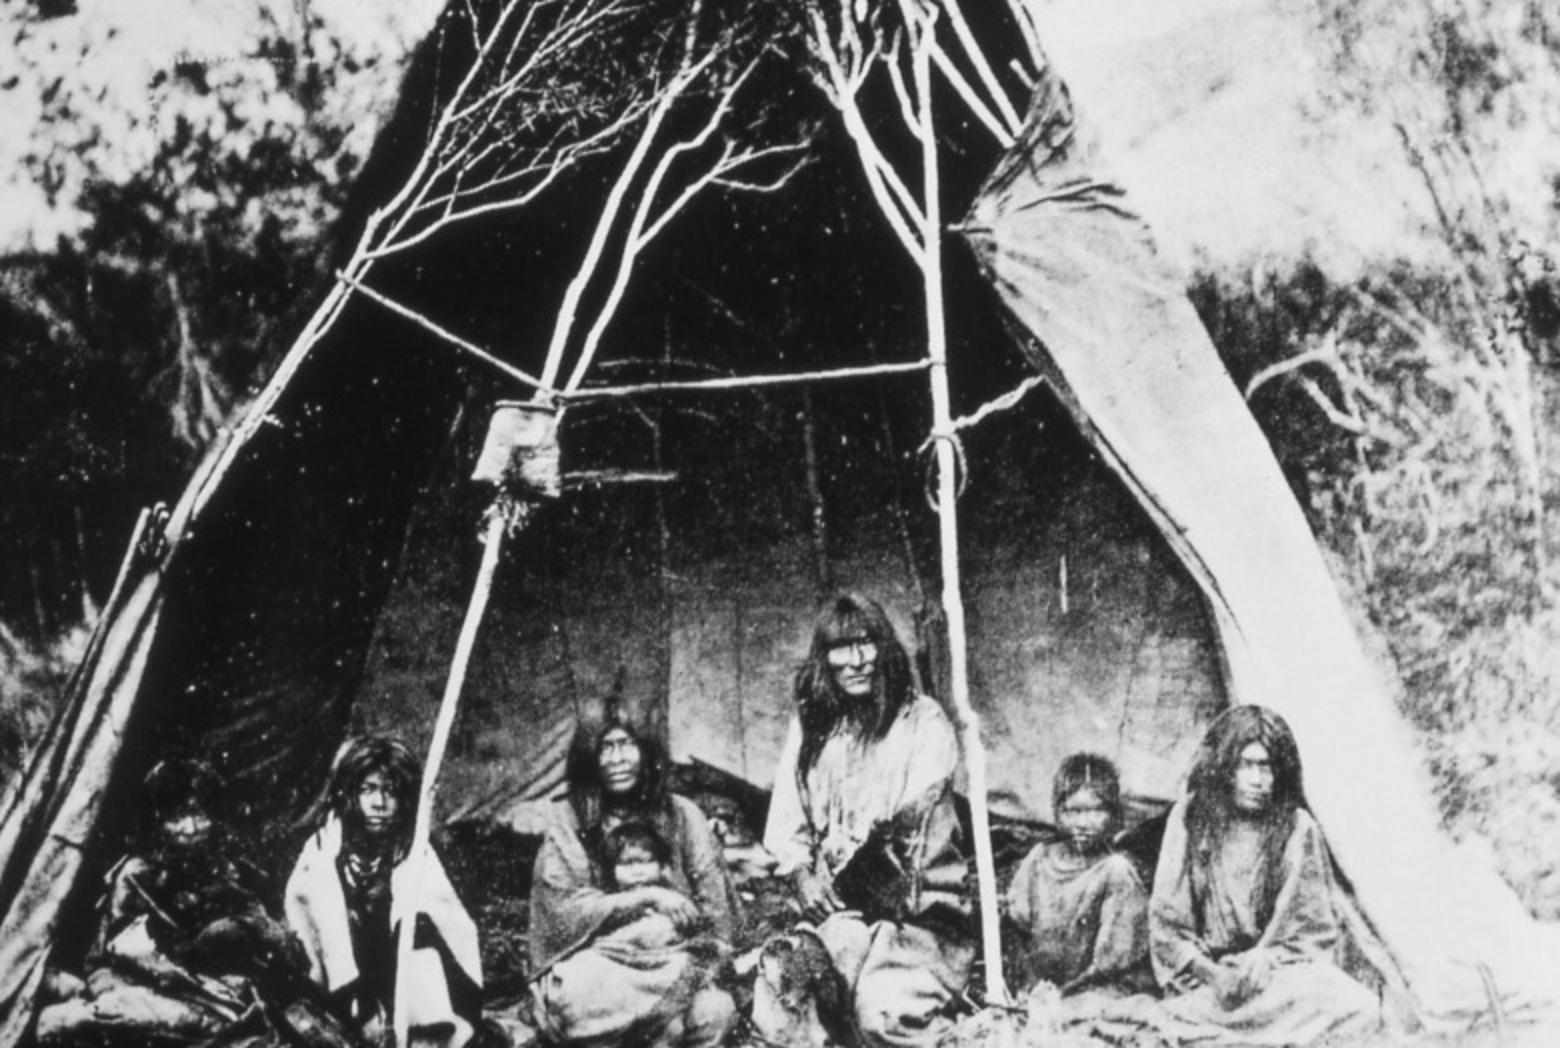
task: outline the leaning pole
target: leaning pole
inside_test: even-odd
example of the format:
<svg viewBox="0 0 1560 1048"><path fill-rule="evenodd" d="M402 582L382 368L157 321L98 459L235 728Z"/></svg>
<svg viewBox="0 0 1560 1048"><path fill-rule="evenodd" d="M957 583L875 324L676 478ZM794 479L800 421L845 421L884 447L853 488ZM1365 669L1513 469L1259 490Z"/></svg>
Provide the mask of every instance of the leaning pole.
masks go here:
<svg viewBox="0 0 1560 1048"><path fill-rule="evenodd" d="M557 409L541 395L531 402L500 402L491 418L486 440L472 479L495 486L495 496L484 517L482 531L482 557L458 639L423 768L413 833L407 857L406 899L400 900L393 1027L396 1048L408 1048L411 1019L408 1002L411 995L400 983L409 972L430 839L436 785L454 724L476 637L487 606L505 537L521 530L535 501L558 495Z"/></svg>

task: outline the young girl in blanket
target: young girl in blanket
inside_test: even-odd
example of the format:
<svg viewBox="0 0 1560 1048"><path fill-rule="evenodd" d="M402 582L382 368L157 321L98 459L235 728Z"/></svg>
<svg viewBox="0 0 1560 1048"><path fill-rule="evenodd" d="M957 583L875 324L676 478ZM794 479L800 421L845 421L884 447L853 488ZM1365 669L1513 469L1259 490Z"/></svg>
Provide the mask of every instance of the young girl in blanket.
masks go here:
<svg viewBox="0 0 1560 1048"><path fill-rule="evenodd" d="M1108 759L1088 752L1068 756L1059 769L1053 784L1053 807L1060 838L1040 843L1024 858L1007 893L1007 916L1017 926L1022 952L1017 972L1025 988L1048 982L1065 997L1102 993L1114 997L1150 990L1154 986L1148 951L1148 893L1130 857L1112 849L1113 838L1121 825L1120 785L1116 769Z"/></svg>
<svg viewBox="0 0 1560 1048"><path fill-rule="evenodd" d="M396 990L407 993L405 1008L414 1040L454 1048L477 1043L488 1035L481 1021L482 980L477 929L433 852L414 859L409 854L422 769L409 749L398 741L381 735L350 738L337 753L316 821L317 827L304 846L287 883L284 906L288 923L301 941L312 979L322 988L336 1014L356 1028L367 1043L378 1044L392 1039ZM398 973L400 923L409 917L415 921L409 972Z"/></svg>

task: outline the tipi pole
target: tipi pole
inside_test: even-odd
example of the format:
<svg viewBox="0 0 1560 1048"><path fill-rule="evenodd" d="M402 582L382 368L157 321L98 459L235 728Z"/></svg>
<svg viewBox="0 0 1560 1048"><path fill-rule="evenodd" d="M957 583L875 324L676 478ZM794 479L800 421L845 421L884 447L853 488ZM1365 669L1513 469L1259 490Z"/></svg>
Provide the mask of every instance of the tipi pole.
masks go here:
<svg viewBox="0 0 1560 1048"><path fill-rule="evenodd" d="M541 396L529 402L501 402L495 409L472 480L494 484L497 493L484 518L482 534L483 553L453 657L424 766L404 884L393 887L392 906L402 919L397 935L393 1033L397 1048L407 1048L410 1026L409 995L403 981L410 969L420 896L428 861L435 789L454 723L474 644L489 599L505 536L518 531L527 519L534 500L557 497L560 488L557 434L559 414L551 400Z"/></svg>
<svg viewBox="0 0 1560 1048"><path fill-rule="evenodd" d="M417 918L416 902L420 896L431 829L432 811L436 783L453 727L475 639L489 599L508 524L508 515L496 509L489 513L483 534L483 555L464 619L424 765L412 840L408 855L409 867L398 935L393 1025L396 1046L408 1046L409 1022L408 995L400 980L409 971Z"/></svg>
<svg viewBox="0 0 1560 1048"><path fill-rule="evenodd" d="M978 716L969 700L966 627L962 597L956 501L958 484L955 428L951 414L941 247L938 153L930 91L930 52L934 42L934 9L924 20L913 51L913 70L918 101L918 128L923 163L922 254L920 261L925 286L930 386L933 415L933 442L938 465L936 510L938 515L942 582L942 603L948 631L951 703L956 717L967 774L976 862L987 1000L1006 1004L1008 997L1003 967L995 868L987 804L987 765Z"/></svg>

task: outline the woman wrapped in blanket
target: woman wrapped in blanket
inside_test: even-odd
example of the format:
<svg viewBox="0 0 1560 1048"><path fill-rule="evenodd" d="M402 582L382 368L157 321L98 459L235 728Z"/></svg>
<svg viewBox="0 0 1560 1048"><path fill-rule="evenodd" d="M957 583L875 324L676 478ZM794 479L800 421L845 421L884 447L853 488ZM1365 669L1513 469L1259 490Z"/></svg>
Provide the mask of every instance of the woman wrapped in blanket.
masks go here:
<svg viewBox="0 0 1560 1048"><path fill-rule="evenodd" d="M57 972L50 983L61 999L46 1006L39 1016L37 1038L42 1045L183 1044L219 1037L255 1037L272 1032L286 1042L294 1021L317 1029L316 1043L347 1044L351 1035L310 1012L310 1002L299 997L307 984L299 943L262 907L260 872L234 855L235 844L214 817L226 788L214 770L199 760L173 759L158 763L143 780L144 823L132 847L109 872L99 907L98 931L83 980ZM279 1029L270 1029L262 1015L277 1016Z"/></svg>
<svg viewBox="0 0 1560 1048"><path fill-rule="evenodd" d="M1165 991L1166 1032L1201 1045L1302 1045L1346 1041L1378 1026L1379 1008L1374 994L1343 971L1337 960L1345 935L1341 919L1344 904L1325 839L1305 803L1299 754L1293 734L1282 717L1260 706L1235 706L1208 728L1189 779L1187 794L1170 812L1151 895L1150 942L1156 975Z"/></svg>
<svg viewBox="0 0 1560 1048"><path fill-rule="evenodd" d="M397 989L408 993L407 1010L412 1030L421 1042L457 1047L472 1041L474 1033L489 1036L481 1022L481 972L477 929L431 849L418 864L408 863L421 771L415 756L398 740L369 736L350 739L337 751L317 827L306 843L287 882L284 904L287 921L306 948L312 979L324 989L333 1009L370 1043L384 1042L390 1035ZM417 915L410 972L397 979L399 925L410 914Z"/></svg>
<svg viewBox="0 0 1560 1048"><path fill-rule="evenodd" d="M779 873L791 877L805 917L812 923L801 930L826 951L845 995L844 1016L821 1016L825 1025L845 1025L847 1036L871 1045L933 1045L951 1025L951 1006L965 985L974 954L964 858L952 787L959 757L953 728L937 701L914 690L909 657L880 605L858 594L842 594L824 605L816 620L810 652L795 681L796 714L779 760L764 845L780 859ZM772 1041L796 1040L797 1002L780 1001L782 980L766 979L762 963L755 987L754 1022L760 1034Z"/></svg>
<svg viewBox="0 0 1560 1048"><path fill-rule="evenodd" d="M580 715L566 766L567 796L555 806L534 866L530 918L533 1014L548 1042L559 1045L703 1048L721 1043L736 1020L733 999L710 981L710 961L733 942L737 904L717 840L696 804L668 792L665 750L651 712L616 694ZM647 826L664 845L655 878L620 886L617 879L627 825Z"/></svg>

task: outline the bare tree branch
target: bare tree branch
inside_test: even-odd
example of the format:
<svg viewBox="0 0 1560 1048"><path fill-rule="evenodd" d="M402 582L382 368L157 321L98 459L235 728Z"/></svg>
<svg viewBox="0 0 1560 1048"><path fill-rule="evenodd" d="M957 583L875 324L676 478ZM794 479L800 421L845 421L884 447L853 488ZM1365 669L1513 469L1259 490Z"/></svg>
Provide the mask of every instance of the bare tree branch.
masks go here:
<svg viewBox="0 0 1560 1048"><path fill-rule="evenodd" d="M965 54L975 69L979 79L992 99L1006 127L1010 138L1016 138L1022 127L1022 120L1013 104L999 83L983 51L976 41L964 16L958 0L936 0L936 4L945 14ZM916 0L900 0L902 7ZM1019 24L1024 24L1024 18L1018 17Z"/></svg>
<svg viewBox="0 0 1560 1048"><path fill-rule="evenodd" d="M1045 69L1047 61L1040 43L1040 35L1035 15L1033 10L1036 0L1010 0L1010 8L1014 13L1023 40L1029 55L1031 66L1029 70L1018 68L1017 60L1013 61L1014 70L1026 84L1032 84L1035 78Z"/></svg>
<svg viewBox="0 0 1560 1048"><path fill-rule="evenodd" d="M714 51L694 62L691 55L685 57L683 67L664 90L646 121L632 150L609 193L579 269L566 290L549 345L542 378L547 385L554 385L561 367L569 336L576 321L581 300L600 263L602 254L630 189L647 159L660 128L674 105L697 78L715 59Z"/></svg>
<svg viewBox="0 0 1560 1048"><path fill-rule="evenodd" d="M988 129L1003 148L1011 147L1015 140L1016 131L1010 131L1002 125L995 114L983 104L968 82L941 48L933 46L932 58L937 67L980 123Z"/></svg>
<svg viewBox="0 0 1560 1048"><path fill-rule="evenodd" d="M1295 381L1332 424L1357 436L1367 438L1392 447L1400 447L1403 443L1402 438L1394 434L1383 433L1369 426L1365 421L1344 408L1339 408L1314 380L1306 376L1295 376Z"/></svg>
<svg viewBox="0 0 1560 1048"><path fill-rule="evenodd" d="M806 142L789 143L776 146L738 148L730 139L723 143L719 156L652 219L652 211L669 171L679 158L703 148L726 119L734 99L756 68L756 61L748 64L724 89L701 129L692 137L665 149L643 188L628 229L612 285L585 340L579 359L564 389L571 390L578 388L597 352L601 340L620 303L638 256L693 198L734 171L771 156L797 153L805 148ZM724 183L734 189L745 185L734 179ZM795 169L781 175L781 185Z"/></svg>
<svg viewBox="0 0 1560 1048"><path fill-rule="evenodd" d="M1335 348L1323 346L1295 355L1261 369L1252 376L1243 392L1244 398L1249 401L1260 388L1272 380L1287 375L1308 364L1325 360L1335 353Z"/></svg>
<svg viewBox="0 0 1560 1048"><path fill-rule="evenodd" d="M863 49L848 8L850 0L843 0L840 37L834 37L819 5L815 0L807 7L810 26L809 45L825 76L814 79L841 116L860 157L863 173L884 217L912 258L919 259L925 251L917 231L924 223L919 203L882 152L866 124L858 104L858 93L880 52L875 42L871 50Z"/></svg>

